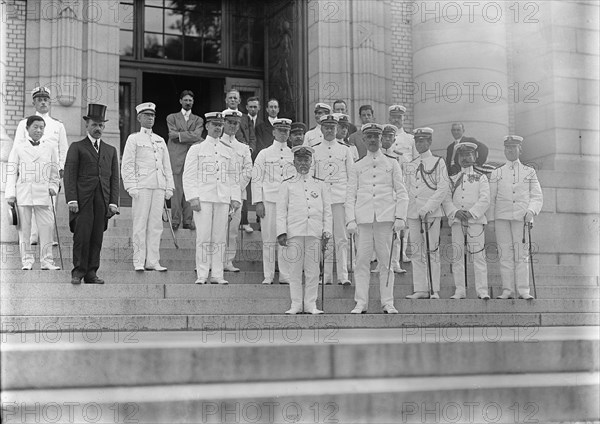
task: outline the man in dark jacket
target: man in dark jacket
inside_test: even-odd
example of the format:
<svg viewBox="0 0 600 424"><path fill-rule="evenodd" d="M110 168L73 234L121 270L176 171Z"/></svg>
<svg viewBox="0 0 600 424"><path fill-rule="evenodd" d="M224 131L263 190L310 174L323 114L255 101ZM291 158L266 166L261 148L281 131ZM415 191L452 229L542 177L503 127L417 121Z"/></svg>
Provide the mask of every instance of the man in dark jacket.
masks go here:
<svg viewBox="0 0 600 424"><path fill-rule="evenodd" d="M96 275L100 262L100 252L102 247L103 233L108 228L108 219L118 213L119 187L119 170L117 149L101 140L105 124L106 106L98 104L88 104L88 115L83 117L86 122L87 136L82 140L72 143L67 152L64 177L65 195L69 210L69 224L73 235L73 257L72 284L80 284L82 277L87 284L101 284L105 282Z"/></svg>

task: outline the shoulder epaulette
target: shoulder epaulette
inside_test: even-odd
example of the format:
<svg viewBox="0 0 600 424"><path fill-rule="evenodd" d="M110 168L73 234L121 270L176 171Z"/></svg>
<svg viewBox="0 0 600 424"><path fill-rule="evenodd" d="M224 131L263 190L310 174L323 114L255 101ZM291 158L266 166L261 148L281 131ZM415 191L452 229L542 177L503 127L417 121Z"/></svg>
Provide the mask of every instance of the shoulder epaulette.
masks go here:
<svg viewBox="0 0 600 424"><path fill-rule="evenodd" d="M313 179L320 181L324 181L324 179L319 178L315 176L312 176Z"/></svg>
<svg viewBox="0 0 600 424"><path fill-rule="evenodd" d="M289 180L291 180L296 176L293 176L289 177L283 180L283 182L285 182Z"/></svg>

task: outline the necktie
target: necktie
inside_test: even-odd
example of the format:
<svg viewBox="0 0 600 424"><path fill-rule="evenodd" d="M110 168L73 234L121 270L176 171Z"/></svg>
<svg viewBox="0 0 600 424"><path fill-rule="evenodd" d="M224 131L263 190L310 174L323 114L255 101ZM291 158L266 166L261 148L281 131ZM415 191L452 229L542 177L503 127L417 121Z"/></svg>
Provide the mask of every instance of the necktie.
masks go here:
<svg viewBox="0 0 600 424"><path fill-rule="evenodd" d="M98 141L97 138L94 143L94 147L97 152L98 152L99 148Z"/></svg>
<svg viewBox="0 0 600 424"><path fill-rule="evenodd" d="M185 121L187 122L189 119L189 113L185 113L184 116Z"/></svg>
<svg viewBox="0 0 600 424"><path fill-rule="evenodd" d="M251 118L251 122L252 123L251 125L253 129L255 126L255 122L254 118Z"/></svg>

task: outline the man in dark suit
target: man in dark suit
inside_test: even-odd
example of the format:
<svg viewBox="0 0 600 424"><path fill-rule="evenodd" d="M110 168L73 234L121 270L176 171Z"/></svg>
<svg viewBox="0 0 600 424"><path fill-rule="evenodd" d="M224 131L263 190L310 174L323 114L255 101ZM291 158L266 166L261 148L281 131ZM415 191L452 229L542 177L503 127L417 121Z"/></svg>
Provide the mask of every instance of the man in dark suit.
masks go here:
<svg viewBox="0 0 600 424"><path fill-rule="evenodd" d="M479 166L483 165L486 161L488 156L488 147L484 144L473 138L463 136L465 129L463 123L452 123L451 130L454 140L454 141L449 144L447 148L446 163L449 177L457 174L462 170L458 162L456 145L462 142L471 142L476 144L478 155L475 163Z"/></svg>
<svg viewBox="0 0 600 424"><path fill-rule="evenodd" d="M278 100L271 98L267 104L267 119L256 126L256 149L252 153L252 157L254 161L260 151L265 148L271 146L274 140L273 131L273 123L277 118L279 111L279 105Z"/></svg>
<svg viewBox="0 0 600 424"><path fill-rule="evenodd" d="M171 199L172 224L173 230L177 230L181 222L183 222L183 228L194 230L195 226L193 219L193 212L190 205L186 200L183 191L182 177L184 165L187 153L191 145L202 140L201 136L203 129L203 119L191 112L192 107L194 103L194 93L190 90L183 90L180 95L180 103L182 107L181 111L168 115L166 119L169 132L168 149L174 181L175 186L175 190Z"/></svg>
<svg viewBox="0 0 600 424"><path fill-rule="evenodd" d="M100 254L104 232L108 226L108 219L118 213L119 187L119 167L117 150L112 146L102 141L101 137L105 126L106 105L88 104L88 115L83 117L86 122L87 136L82 140L72 143L68 150L64 170L65 197L69 208L69 228L74 234L72 284L80 284L82 277L87 284L104 284L103 280L97 277L97 273L100 263Z"/></svg>
<svg viewBox="0 0 600 424"><path fill-rule="evenodd" d="M256 127L263 121L257 116L260 109L260 101L258 97L254 96L247 99L246 106L247 113L242 116L240 124L240 129L236 135L237 138L242 130L242 134L248 134L249 144L252 160L257 156L253 153L256 151ZM241 219L240 223L245 231L248 233L252 233L253 229L248 220L248 205L252 205L251 190L249 183L246 190L246 198L243 202L241 214Z"/></svg>
<svg viewBox="0 0 600 424"><path fill-rule="evenodd" d="M367 146L363 140L364 136L361 130L359 128L356 132L349 136L349 144L355 146L358 153L359 159L367 155ZM359 115L363 126L364 124L375 122L373 106L369 105L361 105L359 109Z"/></svg>

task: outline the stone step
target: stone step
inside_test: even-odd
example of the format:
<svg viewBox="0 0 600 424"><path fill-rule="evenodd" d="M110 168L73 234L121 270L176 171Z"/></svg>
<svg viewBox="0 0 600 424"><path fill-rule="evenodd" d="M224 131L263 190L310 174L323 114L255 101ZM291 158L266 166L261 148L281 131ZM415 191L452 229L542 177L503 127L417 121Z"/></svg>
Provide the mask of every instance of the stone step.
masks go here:
<svg viewBox="0 0 600 424"><path fill-rule="evenodd" d="M436 327L477 326L490 327L491 339L502 327L516 327L533 332L541 326L600 326L600 316L597 312L587 313L552 312L536 313L506 311L508 313L449 313L427 314L402 313L395 315L382 314L378 308L360 316L347 314L302 315L288 316L283 314L283 309L274 314L261 315L249 314L210 315L190 314L137 315L133 314L113 315L38 315L20 316L12 315L0 316L0 332L6 334L36 332L52 340L56 340L55 334L66 336L71 332L80 330L93 336L94 332L108 332L113 335L117 333L131 336L141 331L203 330L218 331L232 331L239 336L258 329L277 329L302 330L319 328L333 331L344 328L401 328L414 327L431 329Z"/></svg>
<svg viewBox="0 0 600 424"><path fill-rule="evenodd" d="M214 299L226 297L247 298L267 298L288 299L290 295L289 285L275 284L269 287L261 284L239 284L232 290L215 284L207 285L200 291L195 285L175 283L168 284L160 283L87 285L76 287L63 281L59 282L32 283L24 282L11 283L6 281L0 284L0 292L3 297L14 299L62 299L143 298L210 298ZM600 291L598 287L582 285L575 285L571 279L571 286L556 286L546 285L537 287L537 299L598 299ZM327 299L336 298L353 299L355 291L353 286L330 285L325 288ZM413 292L411 285L401 285L397 283L394 292L395 299L402 299ZM448 298L454 294L454 287L442 287L439 294L443 298ZM379 295L379 287L376 281L369 288L369 296L376 299ZM502 293L502 285L496 285L489 288L490 295L494 296ZM467 292L468 299L478 299L474 287L468 287Z"/></svg>
<svg viewBox="0 0 600 424"><path fill-rule="evenodd" d="M245 332L244 337L218 332L170 332L140 333L128 338L101 333L99 339L92 339L82 332L74 332L60 340L43 338L41 334L8 335L2 344L1 369L3 377L1 390L186 384L324 379L383 378L477 374L500 374L562 372L593 372L599 369L599 345L597 328L583 327L542 328L537 331L505 328L491 338L490 328L456 327L430 334L417 329L344 329L333 332L321 330L304 330L297 335L288 330Z"/></svg>
<svg viewBox="0 0 600 424"><path fill-rule="evenodd" d="M294 380L279 382L195 384L132 387L25 390L3 391L4 423L40 423L45 417L62 422L89 422L90 417L102 422L186 423L257 422L282 423L286 422L305 423L328 422L359 423L489 422L490 418L499 423L530 422L570 422L596 420L599 415L598 398L598 372L569 372L510 375L483 374L470 376L445 376L361 379L353 378L343 380L325 379L308 381Z"/></svg>
<svg viewBox="0 0 600 424"><path fill-rule="evenodd" d="M224 295L218 298L155 299L151 298L109 299L87 299L82 302L75 302L71 299L42 299L4 298L0 300L1 314L23 316L50 314L56 316L77 315L127 315L131 314L148 315L231 314L247 314L256 315L281 313L289 308L290 304L289 298L246 299L235 297L235 286L223 287ZM394 306L404 314L439 314L448 313L469 314L508 313L596 313L600 303L597 299L537 299L529 301L519 300L496 300L482 301L478 299L465 299L458 301L449 299L429 300L419 300L397 299ZM325 296L326 301L325 312L332 314L348 314L356 305L352 298L344 299L327 297L327 290ZM381 312L381 305L379 299L371 298L367 309L373 312ZM203 287L197 286L198 293L202 293Z"/></svg>

